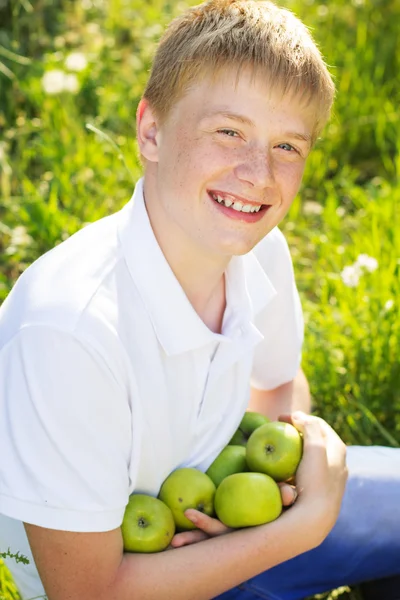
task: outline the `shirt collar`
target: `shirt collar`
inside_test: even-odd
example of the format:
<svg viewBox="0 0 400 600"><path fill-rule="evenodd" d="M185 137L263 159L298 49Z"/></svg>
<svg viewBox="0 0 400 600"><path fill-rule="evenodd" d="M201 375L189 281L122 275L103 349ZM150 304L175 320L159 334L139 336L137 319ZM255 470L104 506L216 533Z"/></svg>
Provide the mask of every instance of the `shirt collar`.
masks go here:
<svg viewBox="0 0 400 600"><path fill-rule="evenodd" d="M136 183L132 199L122 210L119 225L119 238L128 268L151 320L156 334L167 355L178 354L233 337L236 328L254 329L252 322L254 315L262 309L276 294L275 289L253 253L232 258L226 271L226 285L227 307L224 317L223 328L224 335L214 333L204 324L192 306L167 261L154 235L147 212L143 195L143 178Z"/></svg>

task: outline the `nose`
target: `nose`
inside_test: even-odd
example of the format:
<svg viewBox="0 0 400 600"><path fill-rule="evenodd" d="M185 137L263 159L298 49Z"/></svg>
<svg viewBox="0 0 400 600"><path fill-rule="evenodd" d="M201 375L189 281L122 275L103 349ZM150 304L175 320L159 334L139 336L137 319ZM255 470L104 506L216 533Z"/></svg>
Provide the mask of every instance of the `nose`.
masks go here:
<svg viewBox="0 0 400 600"><path fill-rule="evenodd" d="M235 173L239 180L255 188L265 188L272 187L275 182L273 163L273 160L269 152L261 150L257 150L246 155L237 165L235 169Z"/></svg>

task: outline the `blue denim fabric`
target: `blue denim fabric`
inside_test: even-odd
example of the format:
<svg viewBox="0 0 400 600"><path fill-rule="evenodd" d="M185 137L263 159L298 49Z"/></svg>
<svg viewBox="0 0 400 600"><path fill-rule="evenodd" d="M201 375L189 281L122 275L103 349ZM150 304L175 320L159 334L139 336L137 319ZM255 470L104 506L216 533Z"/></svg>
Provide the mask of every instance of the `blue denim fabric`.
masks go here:
<svg viewBox="0 0 400 600"><path fill-rule="evenodd" d="M349 479L339 518L333 530L324 542L317 548L269 570L253 578L244 584L219 596L217 600L300 600L306 597L344 585L349 585L393 575L400 575L400 449L377 447L364 447L352 446L348 450Z"/></svg>

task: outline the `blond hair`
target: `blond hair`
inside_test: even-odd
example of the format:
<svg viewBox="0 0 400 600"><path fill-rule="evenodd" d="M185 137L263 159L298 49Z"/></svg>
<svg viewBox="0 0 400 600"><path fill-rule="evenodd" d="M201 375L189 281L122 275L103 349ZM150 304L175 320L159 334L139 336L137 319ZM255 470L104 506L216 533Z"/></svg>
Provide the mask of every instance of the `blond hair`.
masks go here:
<svg viewBox="0 0 400 600"><path fill-rule="evenodd" d="M321 55L306 26L288 10L279 7L269 1L245 0L211 0L187 10L170 23L159 44L144 94L161 122L165 121L172 107L196 82L207 76L216 76L220 70L228 66L236 68L239 75L241 68L250 66L254 74L263 76L268 84L284 93L294 94L314 106L316 120L314 138L319 134L329 117L335 90L332 79Z"/></svg>

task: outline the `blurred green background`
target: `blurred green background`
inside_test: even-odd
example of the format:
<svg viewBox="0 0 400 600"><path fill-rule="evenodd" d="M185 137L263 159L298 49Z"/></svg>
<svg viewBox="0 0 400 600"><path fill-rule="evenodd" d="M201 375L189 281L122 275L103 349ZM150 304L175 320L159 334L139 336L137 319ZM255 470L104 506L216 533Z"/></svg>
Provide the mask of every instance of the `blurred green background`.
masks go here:
<svg viewBox="0 0 400 600"><path fill-rule="evenodd" d="M400 2L396 0L287 0L279 3L292 10L309 26L335 78L338 92L333 116L310 157L302 189L281 227L290 244L306 320L304 367L310 382L316 413L328 420L348 443L400 445L400 316L400 210L399 206L400 140ZM33 260L86 224L120 208L130 198L134 183L141 175L135 139L135 110L147 77L155 46L168 20L194 1L176 2L165 0L36 0L0 0L0 304L19 275ZM0 599L11 600L18 596L6 571L0 564ZM357 598L357 591L338 590L332 596Z"/></svg>

